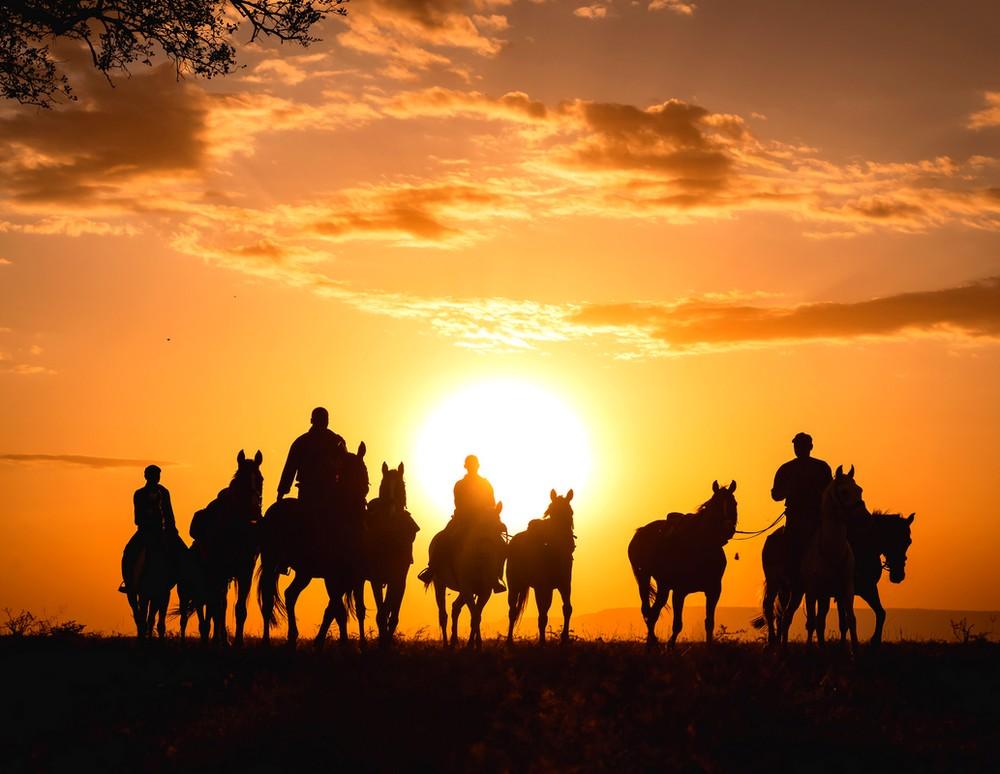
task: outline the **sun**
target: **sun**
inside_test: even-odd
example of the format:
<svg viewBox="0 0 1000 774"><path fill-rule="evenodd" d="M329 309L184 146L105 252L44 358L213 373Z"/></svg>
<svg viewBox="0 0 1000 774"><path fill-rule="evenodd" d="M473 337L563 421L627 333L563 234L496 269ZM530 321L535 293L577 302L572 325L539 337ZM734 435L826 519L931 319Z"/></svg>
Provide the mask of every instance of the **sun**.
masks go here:
<svg viewBox="0 0 1000 774"><path fill-rule="evenodd" d="M463 461L468 454L477 454L481 464L480 474L492 482L497 499L504 502L502 518L512 532L523 529L531 518L540 516L548 503L550 490L554 488L562 495L572 487L577 495L587 490L591 468L591 454L588 435L582 422L565 400L541 387L521 380L496 380L470 385L444 399L431 411L418 435L413 467L416 483L444 520L453 512L453 485L464 474Z"/></svg>

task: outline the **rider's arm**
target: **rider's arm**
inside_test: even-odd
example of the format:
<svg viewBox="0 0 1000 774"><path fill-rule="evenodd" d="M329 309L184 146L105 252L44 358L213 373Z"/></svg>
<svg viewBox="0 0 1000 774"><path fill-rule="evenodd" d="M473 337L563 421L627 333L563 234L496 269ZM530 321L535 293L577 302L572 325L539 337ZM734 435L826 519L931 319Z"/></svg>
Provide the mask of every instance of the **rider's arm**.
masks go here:
<svg viewBox="0 0 1000 774"><path fill-rule="evenodd" d="M298 467L299 459L298 442L296 441L290 447L286 462L281 475L277 491L279 499L290 492Z"/></svg>
<svg viewBox="0 0 1000 774"><path fill-rule="evenodd" d="M787 499L787 486L785 470L785 466L783 464L776 473L773 486L771 492L771 496L774 501L781 501Z"/></svg>

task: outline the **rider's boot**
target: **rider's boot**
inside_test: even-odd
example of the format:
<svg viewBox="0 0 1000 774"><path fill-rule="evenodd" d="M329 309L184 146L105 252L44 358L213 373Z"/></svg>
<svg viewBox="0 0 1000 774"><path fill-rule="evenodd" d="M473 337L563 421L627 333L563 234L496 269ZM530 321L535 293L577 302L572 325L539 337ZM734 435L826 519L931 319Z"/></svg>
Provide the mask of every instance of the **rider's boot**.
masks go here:
<svg viewBox="0 0 1000 774"><path fill-rule="evenodd" d="M433 578L430 566L428 566L419 573L417 577L422 583L427 584L431 583Z"/></svg>

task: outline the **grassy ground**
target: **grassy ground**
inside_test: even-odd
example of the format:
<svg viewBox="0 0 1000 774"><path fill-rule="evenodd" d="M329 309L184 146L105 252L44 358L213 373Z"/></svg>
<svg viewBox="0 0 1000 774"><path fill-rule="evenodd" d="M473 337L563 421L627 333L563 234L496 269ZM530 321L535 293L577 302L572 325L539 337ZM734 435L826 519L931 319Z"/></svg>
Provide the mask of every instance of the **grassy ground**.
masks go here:
<svg viewBox="0 0 1000 774"><path fill-rule="evenodd" d="M853 664L835 649L820 654L794 645L784 658L749 644L687 645L674 652L649 652L639 643L590 641L539 648L524 642L511 649L490 641L482 652L445 652L434 643L406 643L392 650L329 647L321 653L301 645L298 652L251 643L243 649L222 652L172 640L141 645L127 638L69 637L8 637L0 639L5 695L0 711L0 766L5 770L128 770L285 771L301 767L408 770L669 770L701 771L797 770L852 771L996 770L998 759L1000 644L887 643L880 651L865 650Z"/></svg>

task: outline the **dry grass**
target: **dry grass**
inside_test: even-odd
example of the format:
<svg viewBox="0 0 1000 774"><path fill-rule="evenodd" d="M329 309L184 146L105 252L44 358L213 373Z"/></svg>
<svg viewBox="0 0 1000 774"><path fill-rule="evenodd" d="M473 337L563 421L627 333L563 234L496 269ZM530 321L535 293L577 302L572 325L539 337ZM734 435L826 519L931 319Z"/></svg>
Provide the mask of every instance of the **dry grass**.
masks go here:
<svg viewBox="0 0 1000 774"><path fill-rule="evenodd" d="M807 768L814 770L981 770L995 765L1000 644L891 643L851 661L835 648L821 654L794 645L784 659L750 644L688 645L674 653L650 652L638 643L589 641L539 648L525 643L509 649L491 641L482 652L447 652L429 642L411 642L393 650L329 647L322 653L303 647L296 653L252 643L240 651L221 652L175 641L142 645L128 638L0 637L0 657L5 666L2 736L6 770L192 770L275 771L309 767L390 770L635 770L664 769L735 771Z"/></svg>

